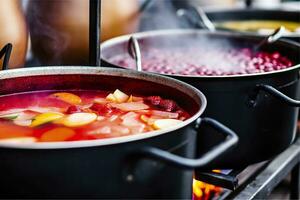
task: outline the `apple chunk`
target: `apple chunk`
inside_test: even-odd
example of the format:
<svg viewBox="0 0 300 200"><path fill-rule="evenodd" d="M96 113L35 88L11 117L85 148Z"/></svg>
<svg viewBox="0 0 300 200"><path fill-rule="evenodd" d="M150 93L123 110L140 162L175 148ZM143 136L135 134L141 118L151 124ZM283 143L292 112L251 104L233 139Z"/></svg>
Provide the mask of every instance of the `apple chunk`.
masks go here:
<svg viewBox="0 0 300 200"><path fill-rule="evenodd" d="M120 103L126 102L129 98L129 96L121 91L117 89L118 90L115 90L113 94L116 99L117 102Z"/></svg>
<svg viewBox="0 0 300 200"><path fill-rule="evenodd" d="M158 130L162 129L166 129L174 126L181 123L182 122L181 120L173 119L158 119L160 120L156 120L153 124L153 128L157 129Z"/></svg>
<svg viewBox="0 0 300 200"><path fill-rule="evenodd" d="M65 117L62 121L62 122L65 126L72 127L76 127L83 126L89 124L93 122L97 119L97 115L93 113L75 113Z"/></svg>
<svg viewBox="0 0 300 200"><path fill-rule="evenodd" d="M134 111L145 110L149 108L149 106L143 103L139 102L130 102L126 103L122 103L118 104L115 103L110 105L121 110L126 111Z"/></svg>

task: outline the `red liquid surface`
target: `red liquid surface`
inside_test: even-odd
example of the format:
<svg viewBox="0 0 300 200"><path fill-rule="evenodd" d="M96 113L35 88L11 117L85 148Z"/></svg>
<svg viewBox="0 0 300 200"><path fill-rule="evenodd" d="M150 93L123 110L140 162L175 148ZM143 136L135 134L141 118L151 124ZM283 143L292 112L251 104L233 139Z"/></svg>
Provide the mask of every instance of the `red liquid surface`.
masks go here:
<svg viewBox="0 0 300 200"><path fill-rule="evenodd" d="M112 99L106 98L109 92L97 91L67 91L63 92L53 91L42 91L36 92L16 94L4 96L0 96L0 142L11 142L15 143L26 142L48 142L69 141L88 140L118 137L129 135L145 133L151 131L166 128L155 125L160 120L171 119L173 123L179 123L187 119L190 116L173 101L155 96L145 97L135 96L129 95L119 101L118 98ZM110 93L112 96L116 93Z"/></svg>
<svg viewBox="0 0 300 200"><path fill-rule="evenodd" d="M142 65L144 71L154 72L166 74L189 75L200 76L231 75L250 74L274 71L284 69L292 66L293 64L289 59L276 52L271 53L267 52L253 52L250 48L230 49L212 49L208 47L200 49L201 48L190 48L184 47L180 48L176 47L174 48L149 48L142 51ZM126 68L135 69L135 61L127 54L120 54L112 57L108 60L112 63Z"/></svg>

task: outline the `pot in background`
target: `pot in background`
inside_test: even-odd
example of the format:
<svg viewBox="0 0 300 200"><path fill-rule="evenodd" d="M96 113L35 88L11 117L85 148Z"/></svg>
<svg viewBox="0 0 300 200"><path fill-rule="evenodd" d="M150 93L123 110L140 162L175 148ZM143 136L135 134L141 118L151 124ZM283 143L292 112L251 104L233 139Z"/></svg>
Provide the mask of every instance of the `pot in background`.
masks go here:
<svg viewBox="0 0 300 200"><path fill-rule="evenodd" d="M281 9L257 9L253 8L247 9L218 9L206 9L207 15L211 21L215 23L218 29L222 30L239 32L243 33L250 34L250 33L255 34L255 32L244 31L240 31L237 29L227 28L222 26L222 22L237 21L246 22L252 20L260 20L258 21L270 20L276 22L276 21L280 24L277 28L281 25L285 26L282 21L299 23L299 29L300 27L300 12L296 11L292 11ZM289 39L300 42L300 32L295 32L291 33L287 33L283 38ZM268 33L262 33L256 32L256 34L261 35L265 35Z"/></svg>
<svg viewBox="0 0 300 200"><path fill-rule="evenodd" d="M0 72L0 95L20 92L46 90L68 90L72 89L97 90L114 90L118 88L126 92L143 95L160 95L164 97L173 99L178 102L181 107L191 114L190 118L176 126L163 130L134 135L115 138L85 141L26 144L0 144L0 173L1 177L0 184L0 198L7 198L118 198L136 198L140 199L151 198L169 198L184 199L191 198L192 188L193 169L206 167L208 163L220 156L238 141L237 136L229 129L214 120L207 118L199 118L206 106L205 96L198 90L182 82L156 75L125 70L85 67L45 67L37 68L4 71ZM216 130L223 136L222 142L211 149L207 149L207 154L195 158L195 146L197 133L203 126L207 125Z"/></svg>
<svg viewBox="0 0 300 200"><path fill-rule="evenodd" d="M270 159L281 152L289 146L295 138L296 132L296 124L298 117L298 109L300 102L294 102L286 96L295 99L299 98L299 70L300 66L299 64L284 70L255 74L250 74L226 76L193 76L167 75L186 82L194 86L203 92L207 98L209 103L205 111L204 116L211 116L216 119L223 122L235 131L240 138L238 146L213 162L211 166L220 169L239 169L254 163ZM147 32L135 34L135 36L139 41L141 48L154 46L157 47L165 43L170 48L177 43L182 44L187 43L195 46L196 42L192 41L201 41L201 38L207 38L204 42L210 41L211 46L214 40L225 44L253 46L259 43L265 37L253 35L245 35L238 33L219 32L211 33L206 31L192 30L172 30L168 31L159 31ZM104 66L117 67L122 67L109 61L110 57L120 54L127 54L129 36L123 36L103 43L101 54ZM268 51L277 51L289 58L296 63L300 63L300 46L296 43L285 41L278 41L262 49ZM214 144L205 141L218 141L220 138L213 132L204 129L198 140L198 156L203 153L202 147L205 149Z"/></svg>

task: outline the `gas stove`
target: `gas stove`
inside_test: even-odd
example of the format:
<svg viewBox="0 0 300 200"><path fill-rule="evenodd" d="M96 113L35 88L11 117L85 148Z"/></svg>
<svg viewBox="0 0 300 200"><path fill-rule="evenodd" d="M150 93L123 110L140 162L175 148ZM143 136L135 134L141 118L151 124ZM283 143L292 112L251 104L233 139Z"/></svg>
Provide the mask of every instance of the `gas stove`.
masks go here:
<svg viewBox="0 0 300 200"><path fill-rule="evenodd" d="M243 200L258 199L266 199L280 182L281 182L291 174L290 187L290 199L300 199L300 138L299 136L290 147L270 161L263 162L249 166L244 169L228 170L221 170L221 173L217 172L202 172L197 175L197 179L211 185L222 189L218 192L209 193L201 192L198 196L194 186L194 200L211 199L239 199Z"/></svg>

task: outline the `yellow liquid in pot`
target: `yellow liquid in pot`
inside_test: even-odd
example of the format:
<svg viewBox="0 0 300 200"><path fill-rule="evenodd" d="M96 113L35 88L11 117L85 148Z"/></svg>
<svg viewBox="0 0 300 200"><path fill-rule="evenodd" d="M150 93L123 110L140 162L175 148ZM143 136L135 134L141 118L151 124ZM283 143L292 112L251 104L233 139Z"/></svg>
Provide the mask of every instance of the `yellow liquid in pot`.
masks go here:
<svg viewBox="0 0 300 200"><path fill-rule="evenodd" d="M222 28L231 29L239 31L246 31L268 33L266 32L274 30L280 26L284 26L288 32L296 32L300 33L300 22L283 21L267 20L248 20L246 21L229 21L218 23L216 23L216 26Z"/></svg>

